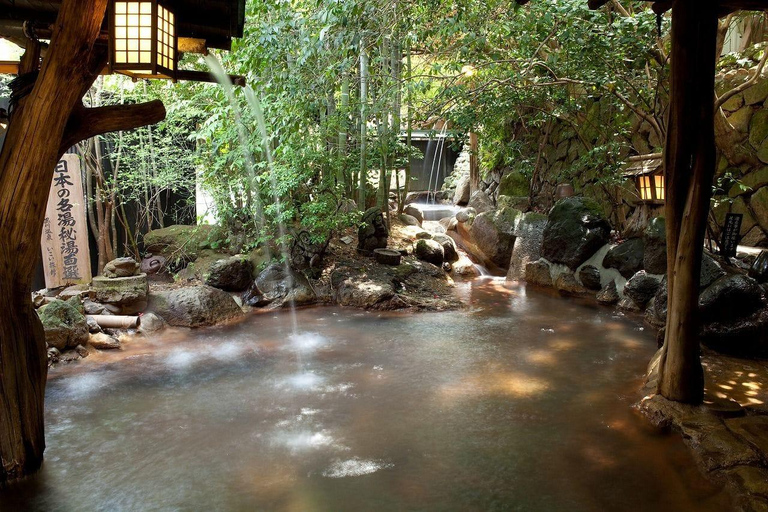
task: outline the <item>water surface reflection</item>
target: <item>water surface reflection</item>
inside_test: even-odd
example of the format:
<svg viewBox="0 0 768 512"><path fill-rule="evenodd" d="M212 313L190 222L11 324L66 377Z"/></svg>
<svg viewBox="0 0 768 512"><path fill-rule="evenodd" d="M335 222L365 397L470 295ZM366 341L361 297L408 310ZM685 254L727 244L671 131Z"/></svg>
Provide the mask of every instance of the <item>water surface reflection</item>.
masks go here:
<svg viewBox="0 0 768 512"><path fill-rule="evenodd" d="M530 510L534 511L679 510L727 510L727 495L702 480L680 439L653 431L631 410L645 365L654 351L654 338L638 324L610 311L486 279L458 290L472 306L468 311L440 313L382 313L330 308L303 309L297 314L300 335L292 336L289 315L259 313L238 324L197 331L167 331L162 337L135 344L123 352L52 371L47 393L48 450L44 469L35 477L0 493L1 510L394 510Z"/></svg>

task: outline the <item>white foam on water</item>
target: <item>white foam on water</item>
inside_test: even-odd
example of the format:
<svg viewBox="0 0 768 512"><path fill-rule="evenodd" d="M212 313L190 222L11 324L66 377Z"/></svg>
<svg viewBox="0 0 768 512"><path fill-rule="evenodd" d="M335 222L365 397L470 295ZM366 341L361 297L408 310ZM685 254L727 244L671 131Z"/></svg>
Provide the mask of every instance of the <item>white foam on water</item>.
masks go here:
<svg viewBox="0 0 768 512"><path fill-rule="evenodd" d="M312 352L324 347L328 344L328 339L318 333L296 333L289 336L290 348L297 351L304 353Z"/></svg>
<svg viewBox="0 0 768 512"><path fill-rule="evenodd" d="M104 386L104 379L100 376L96 374L85 374L71 377L65 381L66 390L72 395L76 397L87 397L99 390Z"/></svg>
<svg viewBox="0 0 768 512"><path fill-rule="evenodd" d="M176 369L186 369L190 367L195 363L197 354L191 351L180 349L175 349L166 357L165 362L167 366Z"/></svg>
<svg viewBox="0 0 768 512"><path fill-rule="evenodd" d="M329 478L340 478L361 476L374 473L382 469L394 468L394 464L385 462L380 460L369 460L354 458L348 460L340 461L336 461L330 465L327 469L323 471L322 476Z"/></svg>
<svg viewBox="0 0 768 512"><path fill-rule="evenodd" d="M289 449L291 452L302 452L329 448L339 450L349 450L349 448L340 443L325 430L319 431L280 432L273 437L273 443Z"/></svg>
<svg viewBox="0 0 768 512"><path fill-rule="evenodd" d="M231 361L236 359L246 351L246 346L241 343L230 341L231 342L226 342L214 347L210 347L210 354L216 359L222 361Z"/></svg>
<svg viewBox="0 0 768 512"><path fill-rule="evenodd" d="M311 372L307 372L290 376L283 382L291 387L298 389L314 389L319 387L323 383L325 379L321 376Z"/></svg>

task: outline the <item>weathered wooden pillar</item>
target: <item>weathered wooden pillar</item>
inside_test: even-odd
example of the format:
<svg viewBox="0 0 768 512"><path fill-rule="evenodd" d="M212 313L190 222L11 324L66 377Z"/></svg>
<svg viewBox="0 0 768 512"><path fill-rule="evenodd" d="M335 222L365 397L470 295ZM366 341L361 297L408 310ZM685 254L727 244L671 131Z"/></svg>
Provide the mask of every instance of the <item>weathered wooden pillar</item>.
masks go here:
<svg viewBox="0 0 768 512"><path fill-rule="evenodd" d="M664 156L666 177L666 220L668 275L668 306L666 336L659 363L658 393L669 399L689 403L700 403L703 398L703 372L700 360L699 332L700 324L698 307L699 283L706 223L715 168L714 118L714 85L718 20L716 0L676 0L672 10L672 30L670 111Z"/></svg>
<svg viewBox="0 0 768 512"><path fill-rule="evenodd" d="M108 131L133 128L162 120L165 114L161 101L140 105L125 105L87 109L83 107L81 100L105 64L106 49L96 45L108 0L63 0L48 49L38 75L26 75L32 87L26 96L18 101L11 115L6 138L0 154L0 483L26 475L41 467L44 449L44 394L47 364L44 331L31 302L31 281L39 256L42 227L54 167L65 150L78 141ZM22 72L35 70L39 54L30 52L22 61Z"/></svg>

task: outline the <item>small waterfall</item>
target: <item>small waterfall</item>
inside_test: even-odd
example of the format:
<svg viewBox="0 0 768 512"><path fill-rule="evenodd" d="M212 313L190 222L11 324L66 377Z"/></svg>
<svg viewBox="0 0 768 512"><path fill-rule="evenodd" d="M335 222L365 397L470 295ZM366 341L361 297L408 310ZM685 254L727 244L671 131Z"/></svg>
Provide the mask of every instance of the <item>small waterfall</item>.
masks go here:
<svg viewBox="0 0 768 512"><path fill-rule="evenodd" d="M447 136L447 123L445 123L438 135L435 144L435 149L433 153L427 190L428 194L427 193L428 198L427 203L429 203L429 197L431 194L433 203L435 205L438 184L440 175L440 167L442 160L442 155L445 145L445 140ZM434 190L433 187L433 177L434 179ZM429 143L433 143L431 139Z"/></svg>
<svg viewBox="0 0 768 512"><path fill-rule="evenodd" d="M205 56L205 60L215 78L222 88L233 111L237 128L238 137L243 155L249 179L249 185L252 195L255 199L257 223L262 231L265 229L265 222L262 203L259 193L259 187L256 180L255 167L253 156L249 150L248 137L244 123L242 119L241 111L234 94L234 86L229 76L226 72L217 58L211 54ZM268 246L266 248L268 258L271 257L270 250Z"/></svg>

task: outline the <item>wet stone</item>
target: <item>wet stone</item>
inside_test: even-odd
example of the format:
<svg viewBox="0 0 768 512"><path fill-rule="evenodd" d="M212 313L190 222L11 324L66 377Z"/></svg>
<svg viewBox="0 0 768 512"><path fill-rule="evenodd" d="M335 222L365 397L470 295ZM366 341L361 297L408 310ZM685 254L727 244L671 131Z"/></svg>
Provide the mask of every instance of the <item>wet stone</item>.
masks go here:
<svg viewBox="0 0 768 512"><path fill-rule="evenodd" d="M758 454L748 445L739 439L729 431L725 429L716 429L702 435L696 439L691 439L694 447L694 456L706 471L718 469L724 469L740 465L756 464L760 461Z"/></svg>
<svg viewBox="0 0 768 512"><path fill-rule="evenodd" d="M745 440L757 449L768 458L768 416L747 416L736 418L728 419L725 423L730 430Z"/></svg>
<svg viewBox="0 0 768 512"><path fill-rule="evenodd" d="M768 470L764 468L751 466L739 466L727 471L727 474L732 484L737 490L741 490L753 495L758 495L764 497L768 497Z"/></svg>

